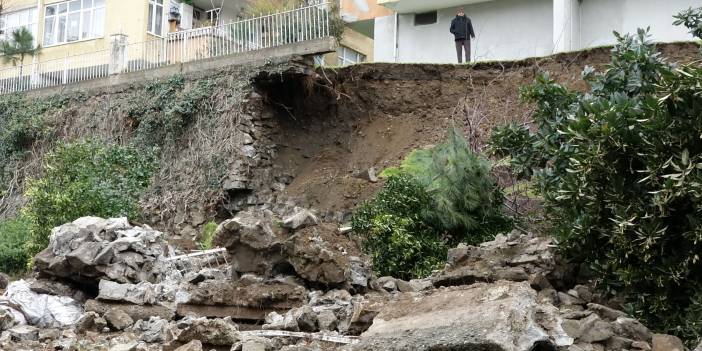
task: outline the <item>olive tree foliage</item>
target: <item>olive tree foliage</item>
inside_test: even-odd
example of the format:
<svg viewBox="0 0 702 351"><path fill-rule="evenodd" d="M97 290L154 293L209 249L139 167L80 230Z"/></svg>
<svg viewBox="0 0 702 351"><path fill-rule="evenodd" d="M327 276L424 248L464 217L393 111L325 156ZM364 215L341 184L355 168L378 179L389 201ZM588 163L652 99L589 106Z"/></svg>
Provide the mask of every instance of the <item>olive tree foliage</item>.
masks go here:
<svg viewBox="0 0 702 351"><path fill-rule="evenodd" d="M611 61L602 73L586 67L582 78L590 85L587 92L568 89L543 74L531 85L522 89L523 99L536 105L534 134L523 127L500 127L493 134L493 149L510 156L523 176L534 174L557 238L565 254L574 261L590 265L598 282L611 293L626 296L630 312L658 331L674 334L695 343L702 333L702 175L702 69L699 61L680 65L668 63L651 43L647 30L639 30L636 35L615 34L618 42L611 52ZM676 23L686 25L695 36L702 37L702 9L691 9L676 16Z"/></svg>

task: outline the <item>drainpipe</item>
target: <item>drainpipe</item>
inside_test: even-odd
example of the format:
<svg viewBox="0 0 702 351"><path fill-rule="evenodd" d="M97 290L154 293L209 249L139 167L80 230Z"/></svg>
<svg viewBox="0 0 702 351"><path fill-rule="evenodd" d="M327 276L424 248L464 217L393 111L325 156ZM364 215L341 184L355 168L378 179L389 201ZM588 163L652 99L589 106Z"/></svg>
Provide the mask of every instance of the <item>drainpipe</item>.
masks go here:
<svg viewBox="0 0 702 351"><path fill-rule="evenodd" d="M398 63L399 53L399 13L395 12L395 24L394 29L393 54L394 62Z"/></svg>

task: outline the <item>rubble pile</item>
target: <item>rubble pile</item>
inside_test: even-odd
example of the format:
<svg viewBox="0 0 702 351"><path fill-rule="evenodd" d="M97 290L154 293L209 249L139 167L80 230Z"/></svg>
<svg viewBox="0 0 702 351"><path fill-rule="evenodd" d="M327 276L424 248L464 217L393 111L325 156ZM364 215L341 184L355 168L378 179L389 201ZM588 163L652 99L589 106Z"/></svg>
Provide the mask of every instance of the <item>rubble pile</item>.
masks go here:
<svg viewBox="0 0 702 351"><path fill-rule="evenodd" d="M215 242L227 249L225 258L208 254L226 253L218 249L192 254L177 253L163 241L162 234L145 226L133 226L125 219L84 218L54 229L49 247L37 256L38 278L11 282L0 301L0 349L51 350L177 350L181 351L222 350L262 351L375 350L620 351L652 351L686 350L678 338L655 334L623 312L608 306L608 301L586 284L577 285L557 261L550 238L514 233L496 236L495 240L476 246L461 245L449 251L447 267L423 279L405 281L391 277L373 277L368 263L349 234L319 220L313 212L293 207L284 216L267 210L242 212L218 226Z"/></svg>

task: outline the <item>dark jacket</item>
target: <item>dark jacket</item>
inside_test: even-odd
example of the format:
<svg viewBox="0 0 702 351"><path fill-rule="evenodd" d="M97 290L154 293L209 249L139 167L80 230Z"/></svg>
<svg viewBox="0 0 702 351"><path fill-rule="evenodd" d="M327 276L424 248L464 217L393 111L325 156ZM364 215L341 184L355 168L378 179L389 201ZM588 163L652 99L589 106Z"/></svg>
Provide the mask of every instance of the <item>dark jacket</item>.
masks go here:
<svg viewBox="0 0 702 351"><path fill-rule="evenodd" d="M466 16L456 16L451 23L450 31L455 37L455 41L463 40L476 37L475 36L471 20Z"/></svg>

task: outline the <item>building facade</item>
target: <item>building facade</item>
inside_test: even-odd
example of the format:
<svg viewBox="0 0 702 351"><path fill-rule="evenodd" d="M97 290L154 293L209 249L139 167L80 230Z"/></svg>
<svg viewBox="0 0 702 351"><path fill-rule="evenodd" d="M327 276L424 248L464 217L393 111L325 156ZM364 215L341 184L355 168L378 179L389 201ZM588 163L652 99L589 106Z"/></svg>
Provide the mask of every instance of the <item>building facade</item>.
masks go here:
<svg viewBox="0 0 702 351"><path fill-rule="evenodd" d="M449 32L451 20L455 17L457 8L462 7L471 19L477 36L472 42L472 60L512 60L614 44L615 40L612 32L635 33L638 28L651 27L652 40L661 42L688 41L693 39L686 28L673 26L673 16L683 9L702 6L700 0L471 0L378 0L379 4L395 12L396 14L375 18L374 53L375 61L394 62L456 63L456 54L453 37Z"/></svg>
<svg viewBox="0 0 702 351"><path fill-rule="evenodd" d="M73 56L109 50L112 36L117 34L122 35L131 43L139 43L162 37L173 31L203 27L234 21L242 9L245 0L194 0L191 5L172 0L0 0L2 7L0 15L0 40L5 39L17 28L26 27L33 35L37 43L42 48L38 58L42 61L60 60ZM0 68L10 65L0 61Z"/></svg>

